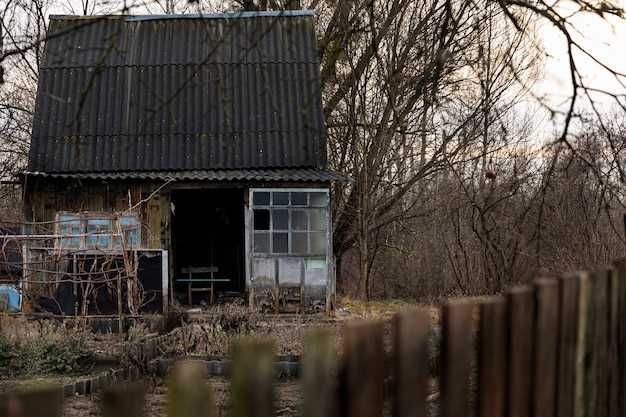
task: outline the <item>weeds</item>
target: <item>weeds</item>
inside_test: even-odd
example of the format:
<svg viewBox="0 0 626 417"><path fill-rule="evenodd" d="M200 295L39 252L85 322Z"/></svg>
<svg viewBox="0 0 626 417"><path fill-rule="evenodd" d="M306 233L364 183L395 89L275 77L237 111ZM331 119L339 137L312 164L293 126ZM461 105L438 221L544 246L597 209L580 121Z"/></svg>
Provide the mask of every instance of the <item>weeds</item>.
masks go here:
<svg viewBox="0 0 626 417"><path fill-rule="evenodd" d="M34 375L62 375L89 372L95 364L95 355L89 351L86 344L88 333L86 326L79 324L66 325L62 323L49 321L31 321L21 318L6 317L0 317L0 374L4 377L18 377Z"/></svg>

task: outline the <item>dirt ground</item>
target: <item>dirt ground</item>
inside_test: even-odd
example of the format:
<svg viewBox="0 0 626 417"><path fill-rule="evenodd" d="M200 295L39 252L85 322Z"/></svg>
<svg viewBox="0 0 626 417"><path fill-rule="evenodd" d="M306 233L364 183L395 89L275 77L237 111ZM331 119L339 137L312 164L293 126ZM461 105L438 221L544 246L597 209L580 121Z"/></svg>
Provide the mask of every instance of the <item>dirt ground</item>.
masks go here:
<svg viewBox="0 0 626 417"><path fill-rule="evenodd" d="M297 381L277 382L274 389L276 398L275 407L277 417L288 417L297 415L301 397L300 385ZM83 396L78 396L66 399L64 410L64 417L93 417L100 416L98 409L99 394ZM151 381L148 385L146 401L145 415L153 417L165 417L167 405L167 386L160 382ZM210 378L207 383L212 388L218 412L217 417L230 416L229 406L230 390L228 380L223 378Z"/></svg>
<svg viewBox="0 0 626 417"><path fill-rule="evenodd" d="M314 329L326 329L334 334L339 354L343 351L343 337L345 326L350 322L356 320L379 320L384 322L386 348L391 348L391 319L394 314L400 311L418 307L429 310L432 326L438 326L438 309L431 306L421 306L403 301L378 301L364 302L343 298L340 302L334 317L328 317L323 314L295 315L251 313L247 310L231 306L210 307L188 316L189 323L175 330L171 335L165 354L169 356L195 355L213 357L227 357L232 343L242 338L256 337L273 341L276 355L297 357L303 354L307 336Z"/></svg>

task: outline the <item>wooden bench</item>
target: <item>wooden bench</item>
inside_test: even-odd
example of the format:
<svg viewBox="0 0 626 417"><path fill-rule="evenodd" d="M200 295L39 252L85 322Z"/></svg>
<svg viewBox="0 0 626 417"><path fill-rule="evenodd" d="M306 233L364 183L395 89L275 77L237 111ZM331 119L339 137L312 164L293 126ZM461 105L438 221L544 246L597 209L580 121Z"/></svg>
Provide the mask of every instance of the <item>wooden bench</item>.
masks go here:
<svg viewBox="0 0 626 417"><path fill-rule="evenodd" d="M226 278L215 278L214 273L218 272L218 268L213 266L207 267L185 267L181 269L182 273L188 276L184 278L179 278L175 281L183 283L187 282L188 290L188 302L191 307L192 303L192 298L193 292L210 292L210 303L214 304L214 283L219 282L230 282L230 279ZM210 287L193 288L192 283L210 283ZM202 274L204 275L209 274L209 278L194 278L194 274Z"/></svg>

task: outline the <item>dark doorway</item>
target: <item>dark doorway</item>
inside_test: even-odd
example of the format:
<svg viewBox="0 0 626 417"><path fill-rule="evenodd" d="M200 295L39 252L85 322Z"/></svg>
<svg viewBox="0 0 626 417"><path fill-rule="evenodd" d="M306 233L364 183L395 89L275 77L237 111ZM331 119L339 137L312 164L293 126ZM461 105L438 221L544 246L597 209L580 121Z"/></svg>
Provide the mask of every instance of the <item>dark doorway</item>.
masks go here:
<svg viewBox="0 0 626 417"><path fill-rule="evenodd" d="M175 293L182 303L188 303L189 275L183 272L191 268L196 270L210 268L215 270L212 275L205 272L193 273L191 287L195 290L192 296L194 304L210 301L210 293L200 290L211 286L207 279L213 279L214 297L216 301L225 296L232 296L236 293L243 293L245 289L244 268L244 232L244 201L242 189L216 189L214 190L177 190L172 195L172 234L174 253L175 283Z"/></svg>

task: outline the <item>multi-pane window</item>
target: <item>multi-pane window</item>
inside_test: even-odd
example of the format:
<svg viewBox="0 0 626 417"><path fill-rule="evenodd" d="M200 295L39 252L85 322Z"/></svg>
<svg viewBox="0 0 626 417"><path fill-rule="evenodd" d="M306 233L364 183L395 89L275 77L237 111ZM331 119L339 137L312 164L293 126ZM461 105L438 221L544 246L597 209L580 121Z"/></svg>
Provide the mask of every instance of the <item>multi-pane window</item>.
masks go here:
<svg viewBox="0 0 626 417"><path fill-rule="evenodd" d="M328 212L328 191L276 191L254 190L252 196L254 237L253 242L253 252L259 254L317 255L322 256L326 255L327 247Z"/></svg>
<svg viewBox="0 0 626 417"><path fill-rule="evenodd" d="M57 215L58 234L64 236L59 239L59 245L61 249L80 249L81 239L78 235L82 234L82 229L83 231L81 220L79 215L62 213Z"/></svg>
<svg viewBox="0 0 626 417"><path fill-rule="evenodd" d="M58 246L62 249L89 250L105 250L140 247L141 239L141 225L136 216L128 215L117 216L112 214L104 213L57 213L57 233L62 236L58 239Z"/></svg>

